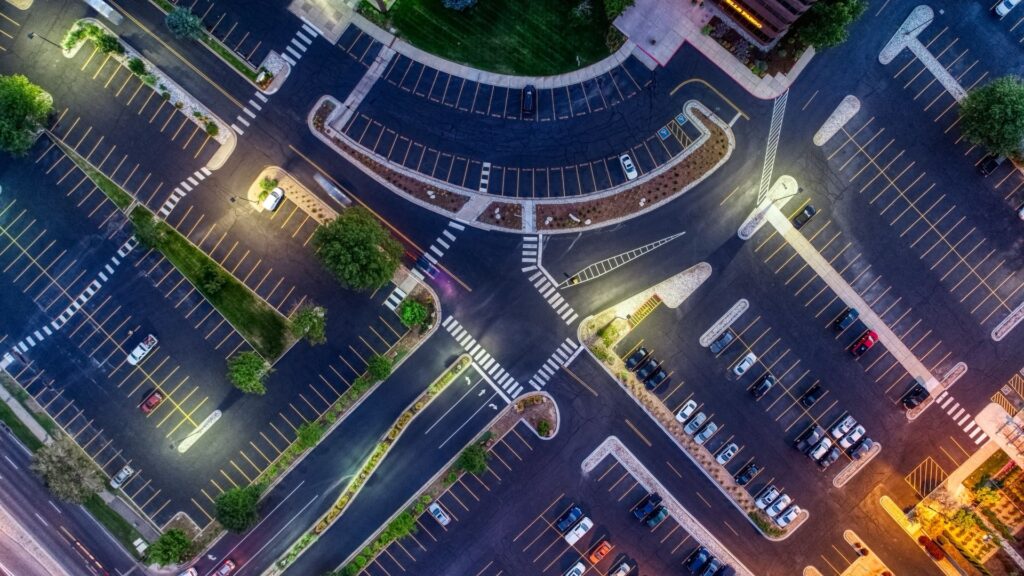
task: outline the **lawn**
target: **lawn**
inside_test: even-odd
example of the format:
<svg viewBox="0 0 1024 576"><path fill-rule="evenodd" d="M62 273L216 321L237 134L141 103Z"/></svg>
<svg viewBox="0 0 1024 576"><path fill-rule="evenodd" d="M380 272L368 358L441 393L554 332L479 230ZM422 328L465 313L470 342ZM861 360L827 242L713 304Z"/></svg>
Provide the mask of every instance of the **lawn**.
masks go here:
<svg viewBox="0 0 1024 576"><path fill-rule="evenodd" d="M440 0L398 0L384 18L364 3L363 12L374 21L397 28L399 36L417 47L447 59L481 69L499 73L534 76L553 75L575 70L605 58L611 53L606 43L610 27L603 0L482 0L475 6L463 12L445 8ZM573 11L582 1L590 6L589 15L574 18Z"/></svg>

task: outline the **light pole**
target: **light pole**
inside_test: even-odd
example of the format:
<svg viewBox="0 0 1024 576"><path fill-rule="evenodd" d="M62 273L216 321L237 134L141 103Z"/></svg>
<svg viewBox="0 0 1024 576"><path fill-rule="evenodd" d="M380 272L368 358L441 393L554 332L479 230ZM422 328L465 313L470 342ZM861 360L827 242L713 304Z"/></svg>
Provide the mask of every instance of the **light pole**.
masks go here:
<svg viewBox="0 0 1024 576"><path fill-rule="evenodd" d="M59 49L62 49L61 46L45 37L40 34L36 34L35 32L29 32L27 35L29 39L33 39L37 38L37 37Z"/></svg>

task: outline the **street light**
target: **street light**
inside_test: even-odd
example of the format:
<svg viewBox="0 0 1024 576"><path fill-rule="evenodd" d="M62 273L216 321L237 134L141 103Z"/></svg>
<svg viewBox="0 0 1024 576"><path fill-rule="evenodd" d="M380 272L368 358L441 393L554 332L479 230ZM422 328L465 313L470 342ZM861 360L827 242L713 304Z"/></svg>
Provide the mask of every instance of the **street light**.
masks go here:
<svg viewBox="0 0 1024 576"><path fill-rule="evenodd" d="M33 32L29 32L27 35L29 39L34 39L37 37L59 49L62 49L61 46L45 37L40 34L37 34Z"/></svg>

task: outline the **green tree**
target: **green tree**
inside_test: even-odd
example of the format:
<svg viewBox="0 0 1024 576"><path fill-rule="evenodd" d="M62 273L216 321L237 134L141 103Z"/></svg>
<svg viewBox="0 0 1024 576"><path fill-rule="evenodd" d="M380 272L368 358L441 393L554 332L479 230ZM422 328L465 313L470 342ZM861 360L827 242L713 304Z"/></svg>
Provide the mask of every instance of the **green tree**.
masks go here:
<svg viewBox="0 0 1024 576"><path fill-rule="evenodd" d="M314 447L323 437L325 431L322 425L316 422L307 422L297 428L297 441L299 448L304 450Z"/></svg>
<svg viewBox="0 0 1024 576"><path fill-rule="evenodd" d="M985 485L977 488L974 491L974 500L978 506L992 506L999 503L1001 499L999 492L990 486Z"/></svg>
<svg viewBox="0 0 1024 576"><path fill-rule="evenodd" d="M148 248L158 248L167 238L168 232L163 223L159 221L149 212L140 206L134 209L130 215L134 228L135 236L142 245Z"/></svg>
<svg viewBox="0 0 1024 576"><path fill-rule="evenodd" d="M228 360L228 378L236 388L246 393L261 395L266 393L265 380L272 370L267 362L255 352L248 351L236 354Z"/></svg>
<svg viewBox="0 0 1024 576"><path fill-rule="evenodd" d="M36 132L41 129L52 109L52 98L38 86L33 84L23 75L11 75L9 76L0 76L0 148L15 156L22 156L31 148Z"/></svg>
<svg viewBox="0 0 1024 576"><path fill-rule="evenodd" d="M307 304L299 308L293 315L291 322L291 328L293 335L297 338L305 338L310 344L314 345L323 344L326 340L325 330L326 326L326 312L325 308L311 304Z"/></svg>
<svg viewBox="0 0 1024 576"><path fill-rule="evenodd" d="M425 325L427 321L429 314L427 307L422 303L416 300L410 299L405 299L399 306L398 311L401 322L406 326L411 328Z"/></svg>
<svg viewBox="0 0 1024 576"><path fill-rule="evenodd" d="M105 33L101 33L93 36L93 40L100 51L106 54L114 53L119 54L124 54L125 50L124 46L119 41L117 37L113 35Z"/></svg>
<svg viewBox="0 0 1024 576"><path fill-rule="evenodd" d="M950 522L955 526L963 530L969 530L976 526L980 528L981 525L977 516L969 507L963 507L958 509L950 519Z"/></svg>
<svg viewBox="0 0 1024 576"><path fill-rule="evenodd" d="M147 561L162 566L180 563L187 559L191 542L185 532L179 529L171 529L164 533L146 549Z"/></svg>
<svg viewBox="0 0 1024 576"><path fill-rule="evenodd" d="M1012 76L1004 76L971 91L960 104L961 130L967 140L984 147L992 153L1004 156L1018 154L1021 149L1024 138L1024 83L1020 78Z"/></svg>
<svg viewBox="0 0 1024 576"><path fill-rule="evenodd" d="M256 484L251 486L232 488L221 493L215 501L216 517L223 527L231 532L242 533L257 523L259 519L259 499L262 488Z"/></svg>
<svg viewBox="0 0 1024 576"><path fill-rule="evenodd" d="M463 450L456 461L455 466L467 472L475 474L480 474L487 470L489 454L480 444L474 443Z"/></svg>
<svg viewBox="0 0 1024 576"><path fill-rule="evenodd" d="M378 288L391 279L400 262L402 247L367 209L360 207L353 207L346 210L328 224L321 226L316 230L313 240L316 251L324 266L345 286L354 290L370 290Z"/></svg>
<svg viewBox="0 0 1024 576"><path fill-rule="evenodd" d="M89 497L99 492L103 487L103 480L98 470L85 453L68 437L60 436L50 444L42 448L34 454L31 469L42 478L52 494L64 501L82 503Z"/></svg>
<svg viewBox="0 0 1024 576"><path fill-rule="evenodd" d="M140 76L146 73L146 67L144 62L140 59L136 57L129 60L128 65L129 70L134 74Z"/></svg>
<svg viewBox="0 0 1024 576"><path fill-rule="evenodd" d="M165 16L165 24L174 36L179 39L197 39L201 38L204 32L201 20L198 16L192 13L190 9L181 7L176 7Z"/></svg>
<svg viewBox="0 0 1024 576"><path fill-rule="evenodd" d="M260 182L260 187L259 200L262 202L279 183L278 179L274 179L269 177L263 177Z"/></svg>
<svg viewBox="0 0 1024 576"><path fill-rule="evenodd" d="M226 282L226 277L224 272L216 265L207 261L200 270L199 287L205 295L212 296L220 292Z"/></svg>
<svg viewBox="0 0 1024 576"><path fill-rule="evenodd" d="M811 45L818 49L829 48L843 43L848 38L848 26L861 17L867 8L867 2L863 0L820 0L812 5L810 9L802 16L798 22L794 33L800 42Z"/></svg>
<svg viewBox="0 0 1024 576"><path fill-rule="evenodd" d="M385 356L376 354L369 359L367 366L367 371L372 381L384 381L390 374L393 367L393 363L391 359Z"/></svg>

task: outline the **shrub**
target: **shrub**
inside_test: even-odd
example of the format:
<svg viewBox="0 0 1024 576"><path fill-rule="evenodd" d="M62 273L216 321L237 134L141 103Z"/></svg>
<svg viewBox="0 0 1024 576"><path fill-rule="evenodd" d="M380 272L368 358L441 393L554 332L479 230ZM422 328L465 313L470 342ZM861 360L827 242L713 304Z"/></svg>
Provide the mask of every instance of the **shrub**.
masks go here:
<svg viewBox="0 0 1024 576"><path fill-rule="evenodd" d="M205 123L205 132L211 137L216 137L219 133L219 127L217 123L211 120L210 120Z"/></svg>
<svg viewBox="0 0 1024 576"><path fill-rule="evenodd" d="M465 448L456 461L455 466L460 469L473 474L480 474L487 470L487 461L489 457L489 453L484 449L482 445L475 443Z"/></svg>
<svg viewBox="0 0 1024 576"><path fill-rule="evenodd" d="M262 192L269 194L274 188L278 186L280 180L267 177L263 177L260 182L260 188Z"/></svg>
<svg viewBox="0 0 1024 576"><path fill-rule="evenodd" d="M199 280L200 284L199 288L205 294L209 296L217 295L226 283L225 273L218 267L211 263L207 262L202 268L200 272L200 276Z"/></svg>
<svg viewBox="0 0 1024 576"><path fill-rule="evenodd" d="M52 99L38 86L31 83L24 75L11 75L9 76L0 76L0 149L17 156L24 155L31 147L39 130L44 124L52 109Z"/></svg>
<svg viewBox="0 0 1024 576"><path fill-rule="evenodd" d="M536 427L537 433L542 437L548 437L551 432L551 423L545 419L538 420Z"/></svg>
<svg viewBox="0 0 1024 576"><path fill-rule="evenodd" d="M271 371L271 368L264 359L254 352L250 351L236 354L228 360L228 378L236 388L246 393L261 395L266 392L264 380Z"/></svg>
<svg viewBox="0 0 1024 576"><path fill-rule="evenodd" d="M604 0L604 4L606 16L609 22L613 21L627 8L633 5L634 0Z"/></svg>
<svg viewBox="0 0 1024 576"><path fill-rule="evenodd" d="M153 87L156 83L157 79L155 75L151 73L147 73L140 76L140 79L146 84Z"/></svg>
<svg viewBox="0 0 1024 576"><path fill-rule="evenodd" d="M615 327L613 321L598 330L597 334L601 339L605 347L611 347L619 337L619 330Z"/></svg>
<svg viewBox="0 0 1024 576"><path fill-rule="evenodd" d="M457 481L458 477L457 473L454 471L449 471L445 476L443 480L444 484L449 486L453 484Z"/></svg>
<svg viewBox="0 0 1024 576"><path fill-rule="evenodd" d="M199 39L204 33L200 18L194 14L187 8L178 7L167 13L165 20L165 24L175 37L179 39Z"/></svg>
<svg viewBox="0 0 1024 576"><path fill-rule="evenodd" d="M136 57L132 57L129 61L127 66L132 73L140 76L146 73L146 67L144 62L140 59Z"/></svg>
<svg viewBox="0 0 1024 576"><path fill-rule="evenodd" d="M216 499L215 503L217 520L229 531L240 533L253 526L259 519L258 504L262 488L258 484L253 486L232 488L221 493Z"/></svg>
<svg viewBox="0 0 1024 576"><path fill-rule="evenodd" d="M104 53L108 54L113 53L120 54L124 54L125 50L123 45L119 41L117 37L110 34L102 33L97 36L94 36L93 39L97 47Z"/></svg>
<svg viewBox="0 0 1024 576"><path fill-rule="evenodd" d="M291 321L291 326L292 334L297 338L304 338L312 345L323 344L326 340L325 330L326 324L326 312L323 307L307 304L298 309L294 314Z"/></svg>
<svg viewBox="0 0 1024 576"><path fill-rule="evenodd" d="M410 299L406 299L399 306L398 311L401 322L406 326L410 328L422 326L426 325L429 315L429 311L426 305L416 300Z"/></svg>
<svg viewBox="0 0 1024 576"><path fill-rule="evenodd" d="M163 566L180 563L187 559L191 541L183 530L176 529L171 529L161 535L157 540L152 543L146 551L147 561Z"/></svg>
<svg viewBox="0 0 1024 576"><path fill-rule="evenodd" d="M297 445L302 451L313 447L317 445L319 441L323 438L325 431L322 425L316 422L307 422L297 428Z"/></svg>
<svg viewBox="0 0 1024 576"><path fill-rule="evenodd" d="M390 375L393 365L391 358L377 354L371 357L368 362L367 367L367 372L373 381L383 381Z"/></svg>

